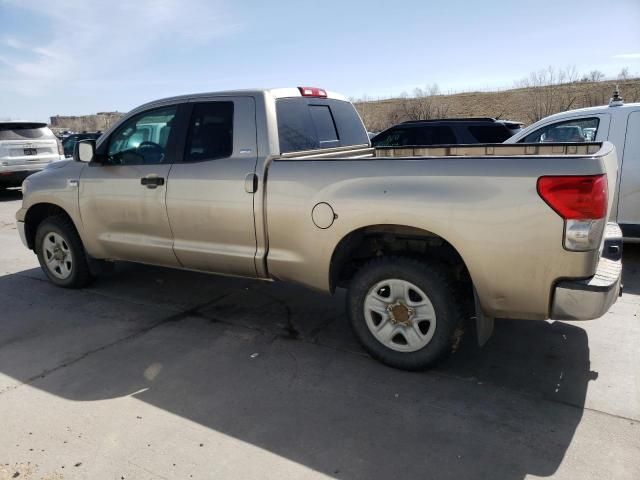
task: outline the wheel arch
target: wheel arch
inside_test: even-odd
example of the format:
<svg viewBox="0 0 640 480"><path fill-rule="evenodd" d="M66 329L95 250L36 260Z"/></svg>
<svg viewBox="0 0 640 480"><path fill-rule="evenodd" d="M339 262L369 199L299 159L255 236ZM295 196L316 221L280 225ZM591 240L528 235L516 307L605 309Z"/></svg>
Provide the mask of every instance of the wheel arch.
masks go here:
<svg viewBox="0 0 640 480"><path fill-rule="evenodd" d="M65 209L56 204L45 202L32 205L27 211L24 219L25 227L25 236L28 246L31 250L35 250L35 239L38 226L47 218L54 216L63 216L78 230L73 219Z"/></svg>
<svg viewBox="0 0 640 480"><path fill-rule="evenodd" d="M445 238L431 231L417 227L395 224L375 224L355 229L343 236L334 249L331 258L329 270L329 282L331 293L336 289L344 278L348 278L355 271L349 271L350 263L355 259L357 264L359 259L366 260L382 254L398 254L416 257L421 256L436 257L441 261L450 265L458 265L468 274L467 265L462 256L452 243Z"/></svg>
<svg viewBox="0 0 640 480"><path fill-rule="evenodd" d="M465 312L475 316L479 343L483 344L490 335L493 328L493 319L485 316L475 288L472 276L462 255L456 247L445 238L431 231L417 227L392 224L378 224L358 228L345 235L338 243L332 253L329 270L329 284L332 294L338 286L345 286L361 266L373 258L384 255L403 256L436 262L445 266L456 285L457 296L463 303ZM480 335L480 327L487 330Z"/></svg>

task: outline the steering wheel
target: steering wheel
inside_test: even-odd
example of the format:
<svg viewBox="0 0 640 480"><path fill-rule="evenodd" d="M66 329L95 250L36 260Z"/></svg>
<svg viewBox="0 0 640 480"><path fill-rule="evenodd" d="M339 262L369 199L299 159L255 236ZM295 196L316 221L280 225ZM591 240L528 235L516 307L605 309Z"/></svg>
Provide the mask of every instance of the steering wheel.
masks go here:
<svg viewBox="0 0 640 480"><path fill-rule="evenodd" d="M152 164L161 163L164 157L164 148L160 145L154 142L144 141L138 145L136 151L141 155L142 155L145 161L145 164Z"/></svg>

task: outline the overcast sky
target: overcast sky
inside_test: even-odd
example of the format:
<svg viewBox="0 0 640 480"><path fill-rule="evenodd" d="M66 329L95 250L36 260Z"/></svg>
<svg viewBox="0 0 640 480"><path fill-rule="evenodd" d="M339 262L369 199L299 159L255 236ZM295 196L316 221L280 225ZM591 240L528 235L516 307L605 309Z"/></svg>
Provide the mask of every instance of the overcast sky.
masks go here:
<svg viewBox="0 0 640 480"><path fill-rule="evenodd" d="M168 0L102 1L80 0L0 0L0 117L43 120L52 115L76 115L115 110L126 111L146 101L177 94L238 88L313 85L354 96L386 97L436 82L442 91L509 87L530 72L544 68L575 66L581 74L597 68L613 78L624 67L640 75L640 0L594 1L588 0L480 1L468 0L338 1Z"/></svg>

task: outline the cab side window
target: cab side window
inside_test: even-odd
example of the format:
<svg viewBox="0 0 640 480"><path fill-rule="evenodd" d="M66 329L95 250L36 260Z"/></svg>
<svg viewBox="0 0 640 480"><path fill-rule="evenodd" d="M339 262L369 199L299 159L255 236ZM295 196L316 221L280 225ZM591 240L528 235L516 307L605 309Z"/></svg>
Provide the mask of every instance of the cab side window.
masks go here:
<svg viewBox="0 0 640 480"><path fill-rule="evenodd" d="M599 118L580 118L552 124L541 128L528 135L519 141L519 143L554 143L577 142L588 142L595 141L599 123Z"/></svg>
<svg viewBox="0 0 640 480"><path fill-rule="evenodd" d="M184 162L196 162L231 157L233 150L233 116L234 106L233 102L220 102L199 103L195 105L189 122L184 158Z"/></svg>
<svg viewBox="0 0 640 480"><path fill-rule="evenodd" d="M116 130L109 140L107 155L107 164L118 165L142 165L168 163L166 151L177 110L177 106L170 106L148 111L135 116L128 120Z"/></svg>

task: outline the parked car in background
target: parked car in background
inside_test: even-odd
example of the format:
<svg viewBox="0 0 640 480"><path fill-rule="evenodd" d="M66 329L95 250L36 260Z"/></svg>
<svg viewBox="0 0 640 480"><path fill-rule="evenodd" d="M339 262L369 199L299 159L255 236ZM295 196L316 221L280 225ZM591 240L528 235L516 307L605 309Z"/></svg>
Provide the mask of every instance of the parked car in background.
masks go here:
<svg viewBox="0 0 640 480"><path fill-rule="evenodd" d="M616 185L616 195L612 212L612 219L618 222L627 241L640 242L640 103L625 104L616 90L608 105L567 111L547 117L533 124L509 139L504 143L589 142L600 142L608 140L616 146L619 163L619 173Z"/></svg>
<svg viewBox="0 0 640 480"><path fill-rule="evenodd" d="M345 286L348 317L359 340L372 356L392 366L411 370L427 367L450 352L464 312L475 312L479 341L487 341L495 318L587 320L602 316L619 296L621 276L621 233L615 224L606 224L617 171L615 151L611 143L582 145L578 154L560 144L459 146L455 155L446 156L439 147L370 147L368 136L354 106L344 96L310 87L263 90L247 90L180 96L148 103L127 114L97 141L80 141L71 161L60 162L24 181L22 206L16 215L18 231L25 245L37 254L40 264L52 284L73 289L86 285L107 260L124 260L271 281L291 281L329 294Z"/></svg>
<svg viewBox="0 0 640 480"><path fill-rule="evenodd" d="M26 177L31 174L43 169L47 164L64 158L61 143L45 123L24 121L5 121L0 123L0 188L19 186Z"/></svg>
<svg viewBox="0 0 640 480"><path fill-rule="evenodd" d="M70 135L76 133L68 130L63 130L65 131L54 131L55 135L61 140L63 140L69 136Z"/></svg>
<svg viewBox="0 0 640 480"><path fill-rule="evenodd" d="M73 153L76 143L81 140L97 140L103 132L97 131L99 132L86 132L71 134L64 138L62 141L63 148L65 157L69 158L73 156Z"/></svg>
<svg viewBox="0 0 640 480"><path fill-rule="evenodd" d="M380 133L371 140L373 147L390 146L421 146L451 144L502 143L522 129L523 124L519 122L493 119L495 118L461 118L408 121L394 126Z"/></svg>

